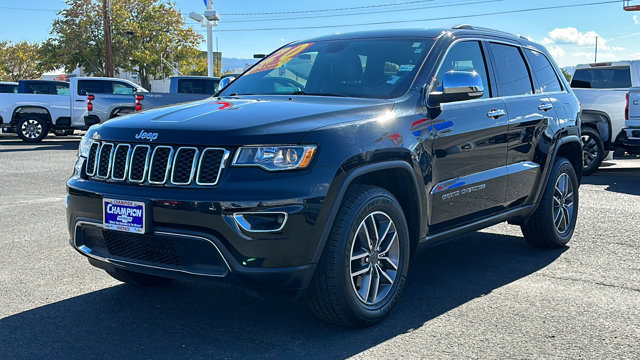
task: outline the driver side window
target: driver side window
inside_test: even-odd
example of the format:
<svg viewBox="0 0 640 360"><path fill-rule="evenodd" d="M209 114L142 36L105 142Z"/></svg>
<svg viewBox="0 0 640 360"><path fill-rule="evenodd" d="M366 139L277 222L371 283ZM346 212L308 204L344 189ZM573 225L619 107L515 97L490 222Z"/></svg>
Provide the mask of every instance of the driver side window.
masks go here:
<svg viewBox="0 0 640 360"><path fill-rule="evenodd" d="M478 41L464 41L455 44L451 47L442 64L435 78L434 90L441 91L445 72L455 71L476 72L480 75L485 90L482 98L488 98L491 96L485 60L481 46Z"/></svg>

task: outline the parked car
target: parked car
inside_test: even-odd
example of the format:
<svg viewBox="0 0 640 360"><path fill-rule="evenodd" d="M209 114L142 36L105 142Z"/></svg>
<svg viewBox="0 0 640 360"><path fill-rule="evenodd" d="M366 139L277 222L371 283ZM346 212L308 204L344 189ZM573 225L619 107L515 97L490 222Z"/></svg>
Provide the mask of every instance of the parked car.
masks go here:
<svg viewBox="0 0 640 360"><path fill-rule="evenodd" d="M78 162L68 185L67 218L71 245L91 263L122 282L145 286L165 284L174 278L227 279L272 295L305 297L316 315L329 322L356 327L379 323L400 300L410 263L418 252L461 234L506 221L520 226L527 242L541 248L563 248L572 237L578 212L582 159L579 103L545 48L515 35L465 25L449 29L387 30L333 35L287 44L252 67L213 99L156 109L116 119L91 127L80 143Z"/></svg>
<svg viewBox="0 0 640 360"><path fill-rule="evenodd" d="M131 91L129 89L141 89L136 85L128 80L109 78L93 78L71 78L68 89L63 90L61 85L56 94L31 94L27 93L7 94L0 95L0 127L5 132L16 132L23 141L30 142L39 142L50 132L61 134L69 133L76 129L87 129L84 120L87 110L86 100L88 92L106 92Z"/></svg>
<svg viewBox="0 0 640 360"><path fill-rule="evenodd" d="M621 140L622 145L629 153L640 154L640 87L630 88L626 96L625 117L625 128L622 133Z"/></svg>
<svg viewBox="0 0 640 360"><path fill-rule="evenodd" d="M0 93L16 93L17 91L18 83L14 82L0 82Z"/></svg>
<svg viewBox="0 0 640 360"><path fill-rule="evenodd" d="M634 151L629 145L623 143L625 134L625 121L624 112L626 101L625 96L629 88L633 86L640 86L640 61L618 61L578 65L572 78L571 85L582 106L582 136L584 144L584 174L588 175L596 171L604 159L608 156L608 152L619 149Z"/></svg>
<svg viewBox="0 0 640 360"><path fill-rule="evenodd" d="M187 77L174 77L170 78L170 93L164 93L150 92L136 98L136 108L138 111L145 110L171 105L200 100L213 96L217 91L220 78L198 77L191 76Z"/></svg>
<svg viewBox="0 0 640 360"><path fill-rule="evenodd" d="M217 86L220 80L216 78L189 76L184 77L170 77L170 93L147 92L146 90L114 94L106 94L94 93L90 94L91 101L87 103L88 111L85 121L88 126L95 124L104 122L115 117L132 113L137 110L148 109L161 106L199 100L212 96L216 92Z"/></svg>

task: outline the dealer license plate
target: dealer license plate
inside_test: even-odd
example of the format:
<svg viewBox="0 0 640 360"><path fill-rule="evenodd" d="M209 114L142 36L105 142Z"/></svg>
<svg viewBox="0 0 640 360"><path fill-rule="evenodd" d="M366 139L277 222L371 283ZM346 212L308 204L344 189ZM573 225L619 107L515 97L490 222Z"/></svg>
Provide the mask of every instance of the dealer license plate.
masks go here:
<svg viewBox="0 0 640 360"><path fill-rule="evenodd" d="M126 200L108 199L103 199L103 225L104 229L114 230L133 233L144 234L145 232L145 204L146 203Z"/></svg>

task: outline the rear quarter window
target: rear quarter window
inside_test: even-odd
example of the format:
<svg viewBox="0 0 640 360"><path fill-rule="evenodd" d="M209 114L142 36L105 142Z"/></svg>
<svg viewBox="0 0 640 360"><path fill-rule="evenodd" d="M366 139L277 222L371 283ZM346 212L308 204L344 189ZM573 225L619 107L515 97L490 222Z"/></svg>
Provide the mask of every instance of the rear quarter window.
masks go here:
<svg viewBox="0 0 640 360"><path fill-rule="evenodd" d="M535 92L538 93L546 93L559 91L563 90L561 83L553 66L544 54L533 50L527 49L525 50L530 61L531 68L538 83L538 87Z"/></svg>
<svg viewBox="0 0 640 360"><path fill-rule="evenodd" d="M624 67L609 67L577 69L572 77L571 86L573 88L609 89L616 88L630 88L632 83L631 78L630 69L629 65Z"/></svg>

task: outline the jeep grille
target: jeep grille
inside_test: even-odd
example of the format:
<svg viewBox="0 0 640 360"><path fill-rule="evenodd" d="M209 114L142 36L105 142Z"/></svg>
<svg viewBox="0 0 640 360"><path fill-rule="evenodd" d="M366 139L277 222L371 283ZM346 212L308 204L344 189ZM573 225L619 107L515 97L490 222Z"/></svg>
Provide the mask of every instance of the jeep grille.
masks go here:
<svg viewBox="0 0 640 360"><path fill-rule="evenodd" d="M221 172L224 167L229 155L229 151L222 148L212 148L184 147L160 145L156 146L120 143L102 142L95 141L91 145L87 160L86 171L88 177L98 180L148 185L166 185L185 186L189 185L212 186L218 183Z"/></svg>

